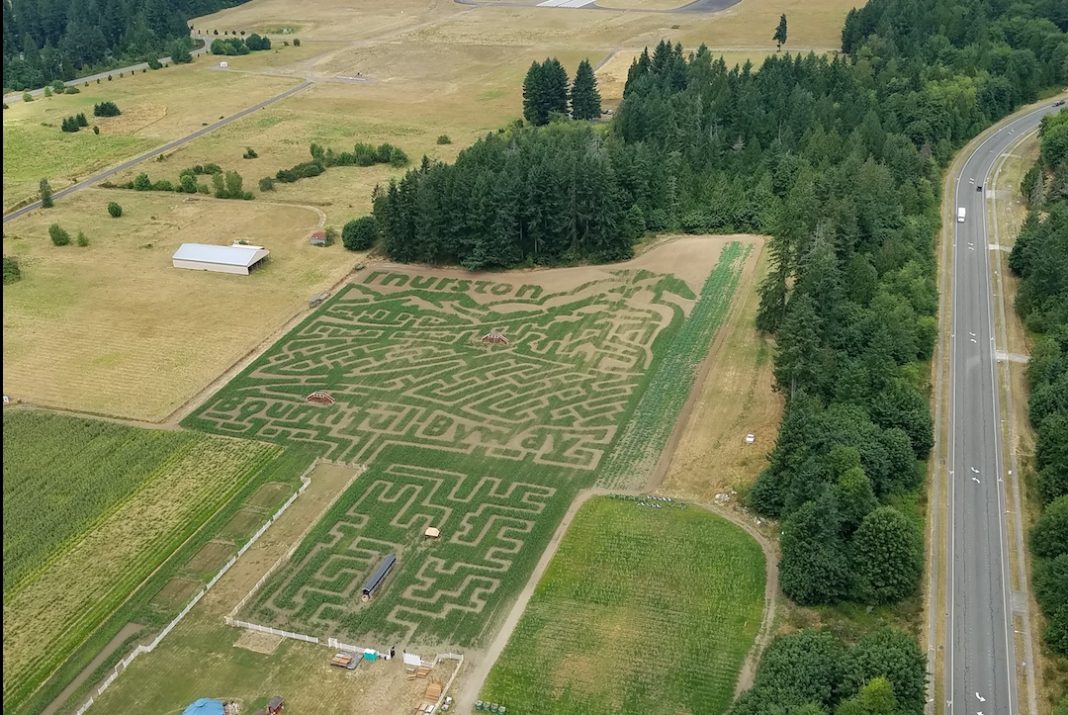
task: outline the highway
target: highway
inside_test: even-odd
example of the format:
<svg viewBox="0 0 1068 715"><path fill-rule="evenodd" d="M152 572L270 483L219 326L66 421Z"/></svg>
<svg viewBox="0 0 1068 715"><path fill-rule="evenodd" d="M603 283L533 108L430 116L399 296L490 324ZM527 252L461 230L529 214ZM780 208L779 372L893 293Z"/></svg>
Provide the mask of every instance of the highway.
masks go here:
<svg viewBox="0 0 1068 715"><path fill-rule="evenodd" d="M96 184L118 173L126 170L144 161L170 151L244 117L255 111L292 96L312 85L312 81L304 80L300 84L195 131L190 134L162 145L97 173L86 179L54 192L53 199L58 200ZM41 203L39 200L3 215L4 224L40 207Z"/></svg>
<svg viewBox="0 0 1068 715"><path fill-rule="evenodd" d="M957 176L953 207L945 207L946 221L955 221L952 245L952 332L950 338L950 392L948 450L948 545L944 563L947 578L946 603L948 641L945 645L945 712L949 715L1013 715L1030 710L1021 706L1017 685L1017 659L1014 646L1013 603L1026 603L1027 594L1012 594L1006 510L1006 481L1014 478L1003 467L991 283L991 264L986 209L988 183L997 160L1023 135L1035 130L1045 114L1055 111L1052 100L1011 120L975 148ZM962 206L966 212L964 222L958 222L957 213ZM1018 187L1005 187L1001 190L1018 191Z"/></svg>

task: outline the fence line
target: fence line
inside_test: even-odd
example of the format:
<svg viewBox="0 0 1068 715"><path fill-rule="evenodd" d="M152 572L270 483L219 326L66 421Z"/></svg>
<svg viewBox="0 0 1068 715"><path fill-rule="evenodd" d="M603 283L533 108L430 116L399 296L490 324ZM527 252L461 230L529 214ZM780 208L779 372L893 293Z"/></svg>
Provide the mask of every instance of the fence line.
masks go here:
<svg viewBox="0 0 1068 715"><path fill-rule="evenodd" d="M244 595L227 616L227 622L235 620L238 613L245 606L248 601L281 566L289 560L314 526L318 520L312 520L308 525L285 553L277 559L251 589ZM315 464L326 463L351 467L355 466L356 470L351 478L325 507L324 512L326 514L348 489L354 480L368 468L364 465L354 465L322 459L318 459ZM288 504L292 502L296 494L283 507L288 509ZM272 522L280 515L281 511L272 518ZM301 487L301 493L307 485Z"/></svg>
<svg viewBox="0 0 1068 715"><path fill-rule="evenodd" d="M206 594L235 564L240 556L244 554L293 503L311 484L309 474L322 460L316 459L300 475L301 486L239 550L186 605L172 621L168 623L150 643L136 646L129 655L118 662L112 671L96 689L94 694L75 711L75 715L82 715L95 703L95 697L101 696L120 674L141 654L152 652L160 643L187 615ZM318 639L298 634L291 634L295 638L311 642L318 643ZM257 630L263 627L256 627L252 630ZM253 627L253 623L245 627Z"/></svg>
<svg viewBox="0 0 1068 715"><path fill-rule="evenodd" d="M234 619L227 617L226 620L227 625L268 634L275 636L312 643L317 645L321 642L317 637L283 630L239 620Z"/></svg>
<svg viewBox="0 0 1068 715"><path fill-rule="evenodd" d="M455 679L460 672L464 662L464 657L462 654L447 653L443 654L439 654L435 657L434 664L436 665L442 660L448 659L458 661L455 669L444 686L440 695L435 704L434 712L437 712L442 706Z"/></svg>

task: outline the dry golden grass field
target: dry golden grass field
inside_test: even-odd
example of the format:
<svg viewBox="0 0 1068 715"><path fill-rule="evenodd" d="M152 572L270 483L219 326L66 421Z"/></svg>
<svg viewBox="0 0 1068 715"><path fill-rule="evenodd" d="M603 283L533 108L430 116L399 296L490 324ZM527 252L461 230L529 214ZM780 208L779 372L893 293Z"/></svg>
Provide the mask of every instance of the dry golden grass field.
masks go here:
<svg viewBox="0 0 1068 715"><path fill-rule="evenodd" d="M3 204L5 211L37 196L38 181L48 177L54 191L127 158L187 134L296 84L294 78L220 72L212 58L202 56L192 65L124 76L80 87L80 94L40 98L30 103L16 102L3 112ZM315 51L309 47L288 47L277 53L269 52L242 58L262 69L280 61L290 63ZM97 136L89 128L73 134L60 131L62 118L84 112L92 125L101 127ZM93 105L106 100L114 101L124 113L117 117L103 118L93 117Z"/></svg>
<svg viewBox="0 0 1068 715"><path fill-rule="evenodd" d="M317 213L307 208L189 197L183 194L126 192L93 189L59 202L53 210L35 212L5 228L4 253L19 258L23 280L3 287L3 381L5 393L34 404L151 420L163 419L284 324L314 292L341 279L357 258L339 247L315 248L304 239L319 222ZM268 264L248 277L173 269L170 256L182 242L228 243L239 238L266 245L272 252ZM46 229L56 221L74 235L81 229L90 239L89 247L53 247ZM105 207L109 200L118 201L126 210L120 219L109 218Z"/></svg>
<svg viewBox="0 0 1068 715"><path fill-rule="evenodd" d="M28 197L41 174L51 175L53 186L195 129L307 78L316 82L309 89L116 178L127 181L140 172L174 181L182 167L211 161L241 172L253 192L259 179L307 158L310 142L347 150L356 141L400 145L416 163L423 154L450 161L465 145L521 115L521 80L531 61L557 55L571 72L583 57L598 65L606 99L620 96L630 58L644 46L667 38L692 48L704 41L731 61L758 60L774 49L769 37L781 11L790 17L790 48L834 48L841 20L853 1L746 0L720 14L551 9L517 5L469 6L446 0L356 1L342 8L330 1L257 0L193 22L198 31L294 29L273 38L280 51L228 58L229 70L218 68L218 57L91 86L78 95L42 99L4 111L5 203ZM92 191L6 225L5 251L23 258L26 280L4 290L4 390L33 402L146 419L162 419L298 312L309 294L335 282L353 263L339 248L316 252L300 242L319 219L310 209L271 205L275 202L315 205L335 227L369 209L371 189L402 170L380 166L332 168L321 176L285 185L250 202L221 204L166 194ZM169 251L183 241L223 242L248 237L274 250L269 269L248 279L180 273L169 267ZM125 113L101 123L103 133L66 135L44 126L102 99L114 99ZM84 229L94 243L89 249L51 247L44 232L57 220L71 230ZM122 203L128 215L114 223L102 211L110 198ZM282 40L299 36L302 47L281 47ZM253 146L260 158L241 159L245 146ZM452 144L437 145L440 134L449 134ZM103 150L91 140L111 141ZM656 10L663 0L641 6Z"/></svg>

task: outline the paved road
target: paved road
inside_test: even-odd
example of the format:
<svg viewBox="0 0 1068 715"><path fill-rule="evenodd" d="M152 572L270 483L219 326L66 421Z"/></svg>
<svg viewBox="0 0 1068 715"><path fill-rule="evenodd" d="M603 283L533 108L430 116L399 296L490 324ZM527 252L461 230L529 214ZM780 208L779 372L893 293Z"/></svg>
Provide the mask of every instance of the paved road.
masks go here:
<svg viewBox="0 0 1068 715"><path fill-rule="evenodd" d="M287 98L311 86L313 82L305 80L298 85L200 129L184 137L172 141L100 172L90 177L55 192L53 198L58 200L96 184L118 173L126 170L142 162L179 147L244 117L255 111ZM4 224L40 207L40 200L4 215L3 220Z"/></svg>
<svg viewBox="0 0 1068 715"><path fill-rule="evenodd" d="M965 221L956 223L953 241L953 325L951 338L949 468L948 631L950 638L945 655L947 715L1015 715L1020 712L1013 632L1013 600L1009 572L1004 480L999 441L1000 429L990 271L984 192L976 188L986 184L996 161L1020 135L1035 129L1044 115L1054 110L1051 102L1012 121L979 145L965 162L957 180L953 221L960 206L966 210Z"/></svg>
<svg viewBox="0 0 1068 715"><path fill-rule="evenodd" d="M146 61L125 67L121 67L91 75L77 78L64 82L65 87L75 86L79 88L87 82L93 82L99 79L103 81L110 75L114 75L139 72L149 67ZM195 57L207 53L209 48L210 40L205 36L194 35L191 39L204 41L204 46L190 50L191 55ZM16 91L4 96L4 102L10 104L22 101L24 92ZM30 95L35 98L43 96L44 88L29 91ZM170 55L158 59L162 65L173 65Z"/></svg>

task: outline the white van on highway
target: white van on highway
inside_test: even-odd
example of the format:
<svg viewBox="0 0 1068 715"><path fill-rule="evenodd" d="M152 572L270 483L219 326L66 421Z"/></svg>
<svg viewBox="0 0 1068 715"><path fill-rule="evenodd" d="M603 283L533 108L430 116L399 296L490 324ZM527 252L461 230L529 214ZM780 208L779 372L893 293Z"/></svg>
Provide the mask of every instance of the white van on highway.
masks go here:
<svg viewBox="0 0 1068 715"><path fill-rule="evenodd" d="M966 211L965 207L959 207L957 213L957 221L961 223L965 221Z"/></svg>

